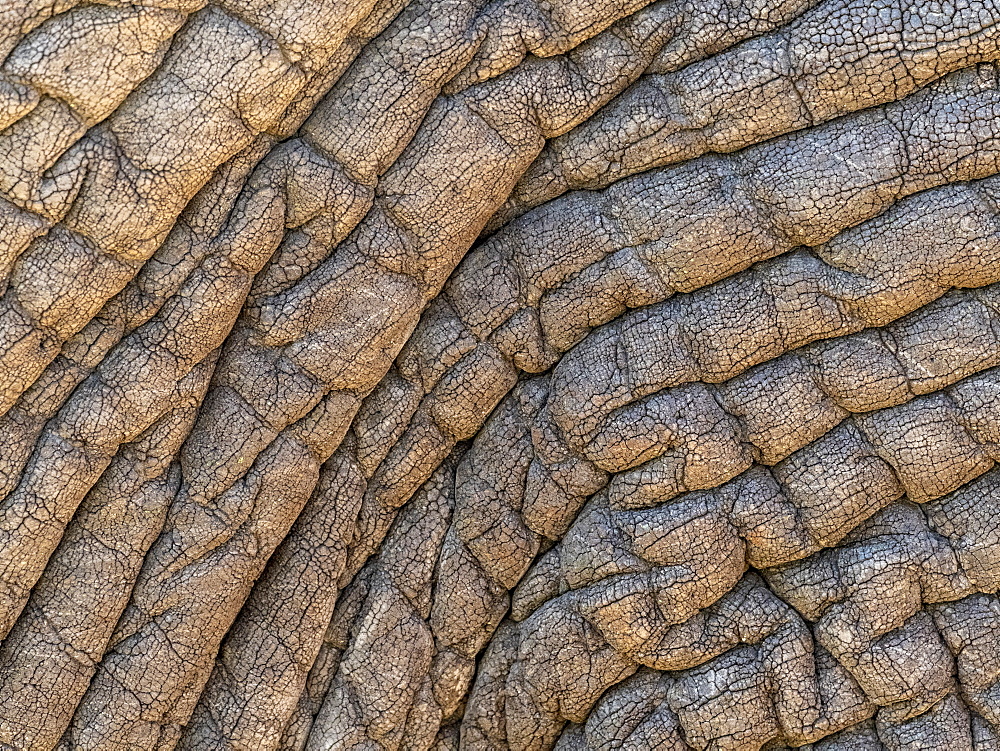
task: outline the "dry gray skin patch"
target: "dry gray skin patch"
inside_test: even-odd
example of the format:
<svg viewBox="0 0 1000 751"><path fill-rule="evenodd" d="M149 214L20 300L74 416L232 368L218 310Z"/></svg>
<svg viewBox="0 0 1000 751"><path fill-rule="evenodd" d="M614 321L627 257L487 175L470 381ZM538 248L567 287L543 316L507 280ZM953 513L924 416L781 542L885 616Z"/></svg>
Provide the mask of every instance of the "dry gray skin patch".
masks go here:
<svg viewBox="0 0 1000 751"><path fill-rule="evenodd" d="M3 749L451 750L1000 749L1000 6L978 0L921 4L896 0L263 0L13 1L0 8L0 741Z"/></svg>

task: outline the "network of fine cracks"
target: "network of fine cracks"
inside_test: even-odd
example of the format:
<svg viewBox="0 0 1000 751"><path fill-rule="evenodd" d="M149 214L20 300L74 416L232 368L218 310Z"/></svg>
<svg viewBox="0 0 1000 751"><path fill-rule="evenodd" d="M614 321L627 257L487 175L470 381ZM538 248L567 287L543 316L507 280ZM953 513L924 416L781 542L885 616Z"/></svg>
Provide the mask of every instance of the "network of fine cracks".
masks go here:
<svg viewBox="0 0 1000 751"><path fill-rule="evenodd" d="M0 746L16 750L516 750L1000 749L1000 5L982 0L907 3L900 0L101 0L18 0L0 8L0 615Z"/></svg>

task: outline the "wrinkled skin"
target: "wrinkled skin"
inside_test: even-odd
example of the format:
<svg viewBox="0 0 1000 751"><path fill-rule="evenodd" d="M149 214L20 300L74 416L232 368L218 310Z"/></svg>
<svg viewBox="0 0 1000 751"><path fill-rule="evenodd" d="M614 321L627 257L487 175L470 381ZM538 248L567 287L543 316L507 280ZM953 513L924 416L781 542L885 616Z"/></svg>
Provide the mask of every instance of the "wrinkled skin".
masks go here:
<svg viewBox="0 0 1000 751"><path fill-rule="evenodd" d="M1000 3L879 0L219 0L9 0L0 7L0 716L0 749L389 750L1000 749Z"/></svg>

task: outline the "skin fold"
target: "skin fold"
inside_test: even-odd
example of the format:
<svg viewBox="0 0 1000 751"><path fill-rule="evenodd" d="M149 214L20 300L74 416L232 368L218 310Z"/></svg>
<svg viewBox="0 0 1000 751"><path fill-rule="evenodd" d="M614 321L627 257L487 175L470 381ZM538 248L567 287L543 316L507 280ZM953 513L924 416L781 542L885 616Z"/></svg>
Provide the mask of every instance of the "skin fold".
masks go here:
<svg viewBox="0 0 1000 751"><path fill-rule="evenodd" d="M438 751L1000 749L1000 5L988 1L810 0L139 0L10 0L0 11L0 748L17 750Z"/></svg>

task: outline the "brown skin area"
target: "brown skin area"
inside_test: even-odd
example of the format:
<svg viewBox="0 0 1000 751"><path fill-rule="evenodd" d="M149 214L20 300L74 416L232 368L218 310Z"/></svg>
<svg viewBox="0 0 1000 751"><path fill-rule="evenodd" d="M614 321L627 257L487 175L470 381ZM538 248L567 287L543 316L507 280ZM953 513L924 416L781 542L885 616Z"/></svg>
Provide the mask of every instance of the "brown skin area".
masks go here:
<svg viewBox="0 0 1000 751"><path fill-rule="evenodd" d="M563 0L151 0L140 5L22 0L0 10L0 686L0 746L21 750L646 749L992 749L1000 745L1000 406L1000 6L857 0Z"/></svg>

